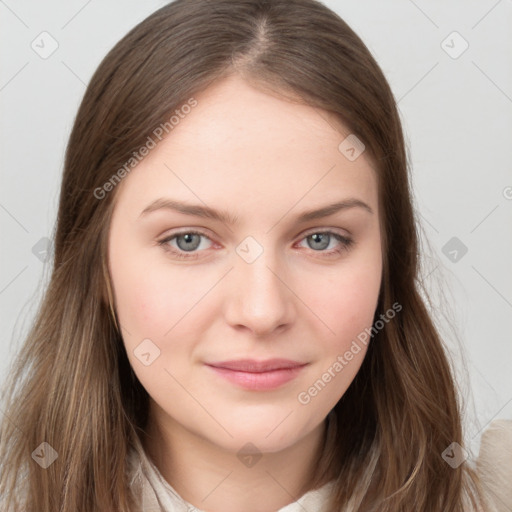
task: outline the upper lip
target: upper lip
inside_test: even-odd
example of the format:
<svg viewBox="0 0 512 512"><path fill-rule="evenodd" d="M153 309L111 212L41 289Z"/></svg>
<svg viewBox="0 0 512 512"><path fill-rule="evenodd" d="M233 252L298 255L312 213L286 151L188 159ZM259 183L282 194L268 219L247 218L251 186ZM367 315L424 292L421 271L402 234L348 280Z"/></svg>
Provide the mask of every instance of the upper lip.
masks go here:
<svg viewBox="0 0 512 512"><path fill-rule="evenodd" d="M307 364L292 360L279 358L275 358L273 359L263 360L261 361L249 359L244 359L207 363L210 366L238 371L257 373L282 369L288 369L303 366Z"/></svg>

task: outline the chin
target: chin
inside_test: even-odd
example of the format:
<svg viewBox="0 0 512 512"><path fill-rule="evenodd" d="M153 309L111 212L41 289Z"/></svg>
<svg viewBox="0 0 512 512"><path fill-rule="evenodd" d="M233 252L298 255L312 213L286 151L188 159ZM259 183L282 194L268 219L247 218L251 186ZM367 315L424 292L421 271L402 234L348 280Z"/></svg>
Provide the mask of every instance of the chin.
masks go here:
<svg viewBox="0 0 512 512"><path fill-rule="evenodd" d="M222 444L231 451L237 452L249 443L253 444L260 452L273 453L286 449L293 445L312 432L317 425L313 425L306 419L298 424L298 411L291 408L280 407L276 410L266 413L262 412L250 414L235 413L231 421L224 424L225 427L233 437L222 435Z"/></svg>
<svg viewBox="0 0 512 512"><path fill-rule="evenodd" d="M286 449L292 446L302 438L297 435L297 431L290 430L282 431L283 436L272 435L268 436L268 429L251 429L253 430L242 432L232 432L233 437L228 440L222 438L222 447L240 457L245 454L250 454L277 453Z"/></svg>

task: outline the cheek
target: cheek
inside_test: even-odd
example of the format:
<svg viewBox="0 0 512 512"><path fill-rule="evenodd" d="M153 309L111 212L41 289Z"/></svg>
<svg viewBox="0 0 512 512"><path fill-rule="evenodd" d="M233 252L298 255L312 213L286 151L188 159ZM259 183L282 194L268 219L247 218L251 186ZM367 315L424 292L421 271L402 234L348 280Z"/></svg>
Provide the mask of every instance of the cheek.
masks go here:
<svg viewBox="0 0 512 512"><path fill-rule="evenodd" d="M323 285L322 292L318 288L310 288L316 292L309 295L313 309L321 320L316 323L321 326L322 334L317 336L316 353L316 362L311 368L305 380L300 384L297 399L301 406L312 406L317 413L313 414L310 409L304 409L305 413L309 410L310 423L318 415L327 414L344 394L359 371L371 339L370 334L377 305L381 279L381 269L379 257L372 256L366 260L362 259L350 261L342 268L337 268L333 275L322 281Z"/></svg>
<svg viewBox="0 0 512 512"><path fill-rule="evenodd" d="M170 390L179 393L179 388L168 372L183 380L182 372L188 369L187 364L197 339L197 325L189 320L189 315L197 315L198 309L194 307L205 292L200 280L190 275L183 269L163 269L162 264L149 266L140 262L125 260L112 270L112 277L116 285L117 314L123 330L123 340L131 366L141 383L151 396L160 403L165 403L166 397Z"/></svg>
<svg viewBox="0 0 512 512"><path fill-rule="evenodd" d="M365 258L354 258L335 268L323 278L319 279L318 273L313 272L303 281L302 296L317 320L322 327L325 350L344 350L359 333L372 324L378 301L381 281L381 259L374 253Z"/></svg>
<svg viewBox="0 0 512 512"><path fill-rule="evenodd" d="M140 342L139 338L149 338L160 344L160 340L180 330L180 337L185 334L181 331L187 325L186 316L200 300L207 289L208 279L203 279L191 268L166 266L162 261L152 264L150 256L146 257L142 253L137 257L112 258L111 274L114 285L118 318L122 326L135 337L130 343Z"/></svg>

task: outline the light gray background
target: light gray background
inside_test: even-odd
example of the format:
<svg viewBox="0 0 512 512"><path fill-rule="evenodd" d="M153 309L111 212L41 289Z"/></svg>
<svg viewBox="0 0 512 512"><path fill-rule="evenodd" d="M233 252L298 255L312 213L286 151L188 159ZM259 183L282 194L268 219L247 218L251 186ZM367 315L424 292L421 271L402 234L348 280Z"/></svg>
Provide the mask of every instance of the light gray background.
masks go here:
<svg viewBox="0 0 512 512"><path fill-rule="evenodd" d="M344 1L333 0L324 2L341 15L366 43L385 72L400 106L412 166L415 200L420 213L424 258L423 282L432 293L432 306L455 362L460 385L467 404L466 420L468 449L476 450L482 429L494 418L512 418L512 325L512 74L512 0L453 1L399 0ZM49 263L32 252L53 234L65 147L76 111L90 77L110 48L131 28L167 1L105 0L0 1L1 66L0 71L1 180L0 199L1 260L0 287L1 324L0 355L0 381L4 376L32 319L49 274ZM48 36L39 36L45 30L59 43L55 52L43 60L30 44L50 49Z"/></svg>

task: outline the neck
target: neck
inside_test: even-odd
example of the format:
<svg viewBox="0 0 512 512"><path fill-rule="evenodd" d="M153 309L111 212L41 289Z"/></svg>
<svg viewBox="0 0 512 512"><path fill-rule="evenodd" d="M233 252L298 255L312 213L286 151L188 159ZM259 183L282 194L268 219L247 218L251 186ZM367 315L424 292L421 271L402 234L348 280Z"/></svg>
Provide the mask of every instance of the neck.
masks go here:
<svg viewBox="0 0 512 512"><path fill-rule="evenodd" d="M295 501L310 489L317 463L325 441L326 429L325 421L295 444L280 451L269 453L262 453L260 459L240 456L235 452L227 450L194 433L174 421L166 415L165 419L157 418L151 412L148 427L142 441L146 452L165 479L183 499L201 510L232 512L243 510L249 512L266 512L279 509Z"/></svg>

